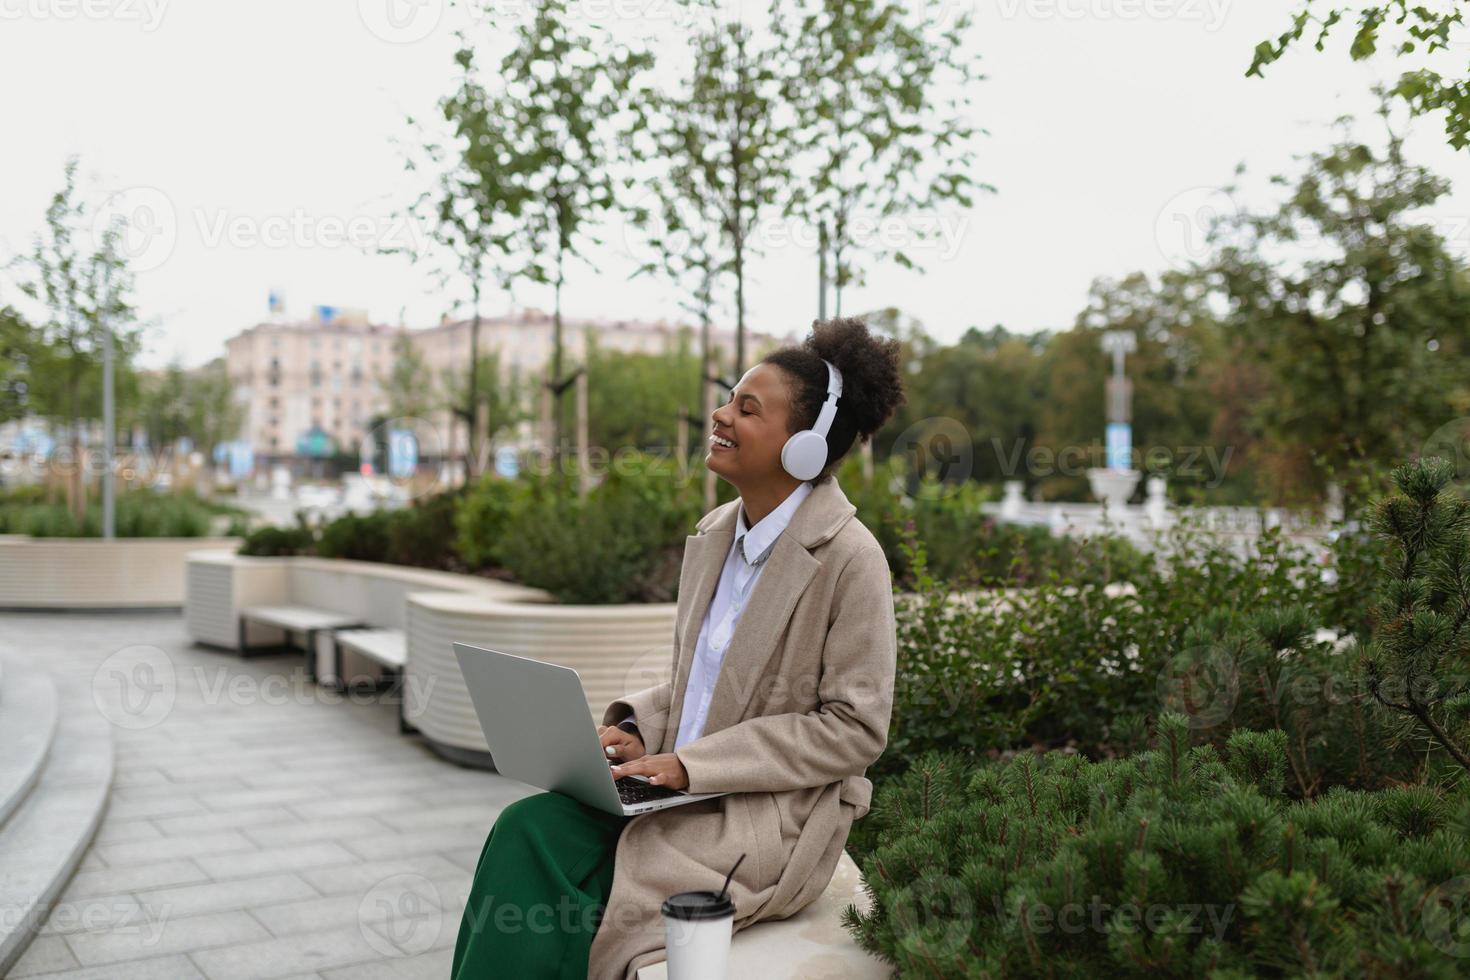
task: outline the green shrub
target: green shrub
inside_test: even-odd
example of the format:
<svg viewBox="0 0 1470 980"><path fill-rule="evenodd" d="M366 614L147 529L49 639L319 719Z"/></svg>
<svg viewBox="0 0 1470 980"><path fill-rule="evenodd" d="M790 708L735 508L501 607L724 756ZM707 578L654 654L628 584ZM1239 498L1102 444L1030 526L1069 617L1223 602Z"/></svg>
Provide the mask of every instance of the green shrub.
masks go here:
<svg viewBox="0 0 1470 980"><path fill-rule="evenodd" d="M1023 753L1004 763L975 765L957 756L928 752L878 790L870 814L856 825L848 844L858 856L873 903L869 913L847 906L843 924L864 948L896 967L896 977L1038 977L1459 976L1470 928L1457 920L1458 883L1470 872L1470 798L1426 786L1371 792L1338 789L1314 801L1294 802L1282 794L1287 766L1284 732L1236 732L1223 754L1211 745L1191 747L1185 718L1167 713L1158 721L1156 747L1127 758L1093 762L1071 752Z"/></svg>
<svg viewBox="0 0 1470 980"><path fill-rule="evenodd" d="M346 514L323 525L316 544L316 553L319 557L379 562L389 561L391 511L377 510L365 515Z"/></svg>
<svg viewBox="0 0 1470 980"><path fill-rule="evenodd" d="M456 571L462 567L455 552L455 513L466 495L461 491L455 490L417 499L408 507L390 511L386 560L395 564Z"/></svg>
<svg viewBox="0 0 1470 980"><path fill-rule="evenodd" d="M155 537L200 537L209 535L215 516L221 514L241 514L245 512L203 500L192 492L160 493L154 490L138 489L118 492L115 502L115 535L124 538ZM31 535L37 537L101 537L103 529L101 500L90 500L83 519L79 522L64 503L46 504L44 492L40 487L23 487L9 491L0 497L0 532Z"/></svg>
<svg viewBox="0 0 1470 980"><path fill-rule="evenodd" d="M312 554L314 546L314 537L311 529L302 523L294 527L281 527L269 525L255 529L248 534L236 552L241 555L264 557L280 557Z"/></svg>
<svg viewBox="0 0 1470 980"><path fill-rule="evenodd" d="M581 499L571 479L557 474L529 479L524 493L515 498L504 532L497 536L491 550L521 583L550 591L560 602L590 604L673 601L676 595L683 543L701 514L697 489L679 485L668 460L639 454L619 458L602 482Z"/></svg>
<svg viewBox="0 0 1470 980"><path fill-rule="evenodd" d="M493 474L487 474L462 496L453 518L455 531L454 549L467 568L474 570L503 566L504 562L496 549L509 533L513 513L520 499L529 492L535 478L530 476L517 479L505 479Z"/></svg>

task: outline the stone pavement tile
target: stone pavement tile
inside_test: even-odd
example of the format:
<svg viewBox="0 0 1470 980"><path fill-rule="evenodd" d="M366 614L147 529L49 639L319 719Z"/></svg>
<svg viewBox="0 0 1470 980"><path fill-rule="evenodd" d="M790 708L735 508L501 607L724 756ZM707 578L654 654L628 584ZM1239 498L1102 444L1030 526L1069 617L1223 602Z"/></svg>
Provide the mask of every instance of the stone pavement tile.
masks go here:
<svg viewBox="0 0 1470 980"><path fill-rule="evenodd" d="M170 780L161 770L146 765L139 767L118 766L114 772L113 785L118 787L131 786L167 784Z"/></svg>
<svg viewBox="0 0 1470 980"><path fill-rule="evenodd" d="M21 956L5 976L12 978L28 977L40 974L75 968L80 965L61 936L43 936L34 937Z"/></svg>
<svg viewBox="0 0 1470 980"><path fill-rule="evenodd" d="M302 817L309 819L333 819L361 815L369 815L381 818L383 814L398 810L421 810L425 804L415 795L404 793L397 793L389 795L353 796L292 804L290 808Z"/></svg>
<svg viewBox="0 0 1470 980"><path fill-rule="evenodd" d="M157 797L145 800L123 800L114 795L109 801L104 820L128 820L155 817L207 813L207 809L195 796L181 793L180 795Z"/></svg>
<svg viewBox="0 0 1470 980"><path fill-rule="evenodd" d="M98 870L108 867L107 862L95 851L89 851L84 856L77 866L81 870Z"/></svg>
<svg viewBox="0 0 1470 980"><path fill-rule="evenodd" d="M172 916L183 916L240 909L250 909L314 897L319 893L295 874L273 874L260 877L141 891L136 893L137 900L153 909L167 909Z"/></svg>
<svg viewBox="0 0 1470 980"><path fill-rule="evenodd" d="M390 829L380 822L367 815L333 820L303 820L245 829L244 834L262 848L271 848L320 840L331 840L344 841L350 838L370 837L387 833Z"/></svg>
<svg viewBox="0 0 1470 980"><path fill-rule="evenodd" d="M199 865L190 860L174 860L133 867L95 871L79 871L73 877L64 894L74 897L115 894L141 889L202 882L209 878Z"/></svg>
<svg viewBox="0 0 1470 980"><path fill-rule="evenodd" d="M152 822L166 835L179 834L183 835L228 830L247 831L254 828L300 820L297 816L284 807L243 808L217 813L213 812L154 818Z"/></svg>
<svg viewBox="0 0 1470 980"><path fill-rule="evenodd" d="M66 934L81 931L95 931L127 926L144 921L148 911L130 894L69 897L65 891L62 897L53 903L40 930L41 934Z"/></svg>
<svg viewBox="0 0 1470 980"><path fill-rule="evenodd" d="M461 874L462 870L439 854L424 854L406 858L366 862L356 858L349 866L326 868L303 872L302 877L326 896L351 892L364 893L386 879L401 875L417 875L432 881Z"/></svg>
<svg viewBox="0 0 1470 980"><path fill-rule="evenodd" d="M441 913L435 901L439 893L428 880L413 876L406 879L414 891L413 902L406 910L402 909L404 896L401 883L395 891L393 878L385 879L387 885L380 895L373 887L361 892L353 892L252 909L252 914L276 936L286 936L325 931L351 925L360 926L381 921L388 917L401 915L410 918L439 920Z"/></svg>
<svg viewBox="0 0 1470 980"><path fill-rule="evenodd" d="M171 859L220 854L256 849L253 842L235 830L223 832L172 836L155 840L134 841L100 845L94 848L91 853L100 855L108 867L124 867Z"/></svg>
<svg viewBox="0 0 1470 980"><path fill-rule="evenodd" d="M438 949L415 956L389 959L340 969L323 971L324 980L443 980L449 976L453 958L453 946L443 949Z"/></svg>
<svg viewBox="0 0 1470 980"><path fill-rule="evenodd" d="M479 856L487 833L477 828L456 827L401 831L343 840L344 846L366 859L384 859L430 853L455 854L469 852Z"/></svg>
<svg viewBox="0 0 1470 980"><path fill-rule="evenodd" d="M164 835L154 823L145 818L132 820L106 821L94 836L93 843L98 844L118 843L127 841L159 839Z"/></svg>
<svg viewBox="0 0 1470 980"><path fill-rule="evenodd" d="M398 830L419 830L437 827L456 826L482 828L487 834L501 810L513 800L502 801L481 801L463 804L392 812L381 816L382 822Z"/></svg>
<svg viewBox="0 0 1470 980"><path fill-rule="evenodd" d="M168 783L138 786L113 787L112 798L117 802L142 803L185 797L204 798L247 789L243 783L234 777L222 778L218 772L213 780L188 783Z"/></svg>
<svg viewBox="0 0 1470 980"><path fill-rule="evenodd" d="M223 948L195 952L191 957L210 980L274 980L299 974L303 969L319 971L382 959L386 955L372 945L362 929L354 925L312 934L276 938ZM375 934L373 941L381 945L383 940Z"/></svg>
<svg viewBox="0 0 1470 980"><path fill-rule="evenodd" d="M489 802L504 806L517 799L541 792L525 784L507 780L481 785L432 790L419 794L420 811L456 805Z"/></svg>
<svg viewBox="0 0 1470 980"><path fill-rule="evenodd" d="M206 980L188 958L182 955L166 957L136 960L99 967L84 968L62 972L36 975L26 980Z"/></svg>
<svg viewBox="0 0 1470 980"><path fill-rule="evenodd" d="M314 842L306 844L274 849L213 856L202 856L196 859L200 867L214 880L251 877L277 872L289 872L359 862L357 857L334 842Z"/></svg>
<svg viewBox="0 0 1470 980"><path fill-rule="evenodd" d="M245 911L233 911L192 916L164 916L141 924L129 931L120 930L98 933L78 933L65 937L73 953L84 966L95 966L174 953L194 953L214 947L233 946L268 938L268 932Z"/></svg>
<svg viewBox="0 0 1470 980"><path fill-rule="evenodd" d="M259 789L244 789L219 793L203 794L202 798L207 805L218 812L240 808L259 808L320 799L323 794L321 787L313 785L281 787Z"/></svg>
<svg viewBox="0 0 1470 980"><path fill-rule="evenodd" d="M320 766L308 768L253 771L242 771L241 779L252 788L268 788L298 785L320 785L345 779L360 782L365 770L361 767ZM374 765L369 770L373 780L382 783L390 783L402 779L421 778L424 774L424 762L420 758L409 762L397 763L392 766Z"/></svg>

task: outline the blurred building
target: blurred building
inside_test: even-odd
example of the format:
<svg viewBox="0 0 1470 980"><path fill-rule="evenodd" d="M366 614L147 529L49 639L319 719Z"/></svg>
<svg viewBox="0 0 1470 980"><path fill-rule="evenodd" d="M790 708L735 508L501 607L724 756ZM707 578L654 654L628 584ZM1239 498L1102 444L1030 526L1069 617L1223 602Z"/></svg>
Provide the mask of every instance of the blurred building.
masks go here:
<svg viewBox="0 0 1470 980"><path fill-rule="evenodd" d="M320 307L308 320L288 321L277 312L270 321L254 325L227 341L227 367L238 400L246 407L243 438L252 445L258 463L283 462L320 450L323 434L338 448L354 453L375 418L391 411L384 383L393 370L397 338L405 335L421 358L429 389L425 394L426 418L443 442L442 448L424 447L428 453L462 454L467 430L461 419L451 423L447 392L464 389L470 361L472 321L444 319L436 326L415 330L371 322L365 311ZM497 316L481 316L479 349L482 357L498 351L501 383L529 391L549 371L553 344L553 316L535 308ZM699 351L699 331L696 327L666 322L563 317L563 373L583 362L591 335L601 350L663 354L677 349L681 332L687 336L691 351ZM799 340L795 334L778 337L746 330L747 366L769 347ZM711 337L723 364L733 357L734 329L714 327ZM532 435L529 424L522 426L517 442L528 443ZM536 402L524 406L534 413Z"/></svg>

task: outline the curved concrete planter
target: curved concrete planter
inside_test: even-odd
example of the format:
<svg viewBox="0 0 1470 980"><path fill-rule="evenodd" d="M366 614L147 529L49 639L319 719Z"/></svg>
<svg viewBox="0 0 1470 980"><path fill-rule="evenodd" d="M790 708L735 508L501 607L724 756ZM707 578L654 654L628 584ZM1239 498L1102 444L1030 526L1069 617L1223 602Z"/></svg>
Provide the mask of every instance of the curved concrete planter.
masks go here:
<svg viewBox="0 0 1470 980"><path fill-rule="evenodd" d="M379 563L299 557L257 558L220 550L202 550L188 555L187 630L197 642L229 649L238 648L237 615L247 605L294 604L349 614L377 626L406 632L405 716L437 749L460 762L487 764L487 747L451 646L457 640L575 668L583 680L590 712L597 721L610 700L662 681L670 673L676 604L560 605L542 590L483 578ZM269 627L253 627L248 640L252 645L273 640Z"/></svg>
<svg viewBox="0 0 1470 980"><path fill-rule="evenodd" d="M0 535L0 608L88 608L177 607L185 604L187 555L202 548L237 548L238 538L34 538L23 535Z"/></svg>
<svg viewBox="0 0 1470 980"><path fill-rule="evenodd" d="M474 594L414 593L407 601L406 716L433 743L461 751L447 753L463 761L475 761L488 749L451 645L456 640L577 669L594 719L599 722L609 701L667 680L672 664L672 645L676 608L674 603L582 606L506 602Z"/></svg>

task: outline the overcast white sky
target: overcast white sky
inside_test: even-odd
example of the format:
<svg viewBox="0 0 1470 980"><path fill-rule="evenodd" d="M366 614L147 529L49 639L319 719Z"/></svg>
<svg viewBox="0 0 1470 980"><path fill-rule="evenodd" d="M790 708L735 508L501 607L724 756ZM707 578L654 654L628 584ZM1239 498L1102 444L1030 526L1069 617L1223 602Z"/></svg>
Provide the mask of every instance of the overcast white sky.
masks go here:
<svg viewBox="0 0 1470 980"><path fill-rule="evenodd" d="M395 236L387 217L413 193L392 138L406 135L405 115L427 115L451 85L452 28L468 15L437 0L255 0L0 0L0 131L8 137L0 188L0 258L27 248L70 153L81 154L83 186L95 202L122 191L134 216L160 216L136 263L140 311L160 320L144 364L197 364L221 353L224 339L266 316L269 289L283 290L288 314L306 316L316 303L367 308L377 320L430 326L455 298L442 296L427 270L333 240L334 229L351 220ZM1208 189L1228 182L1241 160L1251 168L1244 199L1254 205L1273 198L1266 176L1293 167L1292 156L1327 145L1331 119L1351 111L1376 135L1370 83L1392 72L1392 63L1353 65L1342 51L1294 53L1262 80L1243 77L1255 43L1283 28L1290 5L1239 0L980 0L973 39L988 78L974 87L974 122L991 133L979 141L974 178L998 187L968 212L943 215L951 239L926 254L927 275L881 270L844 298L844 312L897 304L946 341L973 325L1031 330L1069 326L1095 277L1165 269L1188 249L1182 220L1214 205ZM563 302L569 315L679 316L675 291L657 279L628 280L620 228L608 227L606 248L591 252L601 271L575 266ZM802 331L816 314L814 253L789 245L755 261L747 289L752 327ZM613 22L619 30L675 32L672 0L584 0L585 11L640 10L643 18ZM1468 160L1445 147L1436 120L1421 120L1410 142L1414 158L1457 182ZM1461 246L1470 240L1470 199L1461 188L1437 216ZM514 301L549 308L551 292L522 287ZM511 298L491 292L488 308L502 309ZM12 283L0 281L0 300L16 300Z"/></svg>

